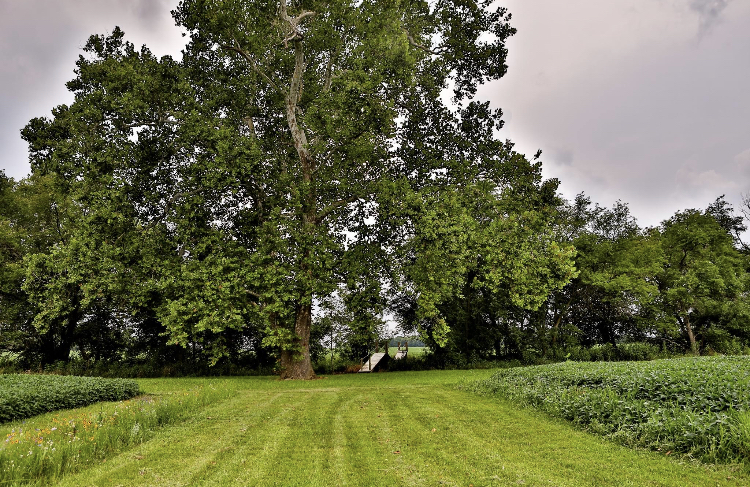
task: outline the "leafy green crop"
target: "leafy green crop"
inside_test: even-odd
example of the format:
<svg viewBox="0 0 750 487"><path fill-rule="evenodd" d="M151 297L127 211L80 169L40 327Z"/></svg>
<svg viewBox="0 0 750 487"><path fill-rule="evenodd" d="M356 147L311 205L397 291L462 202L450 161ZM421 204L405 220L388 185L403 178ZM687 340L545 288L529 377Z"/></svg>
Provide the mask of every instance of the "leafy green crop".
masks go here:
<svg viewBox="0 0 750 487"><path fill-rule="evenodd" d="M750 357L698 357L645 362L597 363L568 362L550 365L502 370L477 385L477 390L506 397L532 406L580 425L591 431L628 445L643 446L666 452L686 453L708 462L750 460L748 413L750 409Z"/></svg>
<svg viewBox="0 0 750 487"><path fill-rule="evenodd" d="M140 388L134 380L120 379L107 379L94 377L12 374L10 375L0 375L0 423L21 419L56 410L80 407L101 401L117 401L132 398L140 393Z"/></svg>

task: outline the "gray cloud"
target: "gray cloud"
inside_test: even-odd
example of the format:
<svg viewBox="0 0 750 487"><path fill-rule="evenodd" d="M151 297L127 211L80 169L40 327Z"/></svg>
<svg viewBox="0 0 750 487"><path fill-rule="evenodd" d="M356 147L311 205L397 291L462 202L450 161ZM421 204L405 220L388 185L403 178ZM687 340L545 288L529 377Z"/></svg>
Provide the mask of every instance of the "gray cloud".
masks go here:
<svg viewBox="0 0 750 487"><path fill-rule="evenodd" d="M730 0L690 0L689 8L699 15L699 37L701 37L708 33L720 22L720 18L722 13L730 3Z"/></svg>
<svg viewBox="0 0 750 487"><path fill-rule="evenodd" d="M571 0L560 3L543 0L507 0L519 33L509 43L509 75L485 92L497 106L514 113L514 120L506 125L503 136L517 142L517 149L531 155L540 147L545 153L544 176L560 178L562 193L569 198L583 190L600 204L609 205L620 199L628 203L642 225L655 225L684 208L704 208L722 193L738 208L742 193L750 191L750 120L750 101L746 87L750 72L747 55L750 50L750 2L680 0L660 2L649 0L615 0L593 3L586 0ZM701 18L702 38L696 43L696 14ZM574 155L574 163L566 165L565 149ZM540 83L540 70L549 83ZM567 15L573 24L560 21Z"/></svg>
<svg viewBox="0 0 750 487"><path fill-rule="evenodd" d="M746 181L750 179L750 147L735 156L734 159L738 172L743 176ZM746 191L750 191L750 188L746 188Z"/></svg>
<svg viewBox="0 0 750 487"><path fill-rule="evenodd" d="M132 3L132 7L138 19L147 22L153 22L161 17L165 12L169 12L166 0L138 0Z"/></svg>
<svg viewBox="0 0 750 487"><path fill-rule="evenodd" d="M565 166L572 166L574 159L574 154L571 150L567 149L562 149L554 150L554 148L551 152L551 159L554 163Z"/></svg>

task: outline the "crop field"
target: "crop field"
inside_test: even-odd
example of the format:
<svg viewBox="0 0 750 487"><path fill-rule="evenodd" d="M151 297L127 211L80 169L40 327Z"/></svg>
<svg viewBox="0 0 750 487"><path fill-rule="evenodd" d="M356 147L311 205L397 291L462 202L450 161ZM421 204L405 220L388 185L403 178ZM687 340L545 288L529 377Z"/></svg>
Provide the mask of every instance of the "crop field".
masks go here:
<svg viewBox="0 0 750 487"><path fill-rule="evenodd" d="M659 360L648 362L586 363L569 362L550 365L501 370L475 388L479 390L538 408L552 415L574 422L588 430L627 445L645 447L670 454L682 453L707 462L750 462L750 356L705 357Z"/></svg>
<svg viewBox="0 0 750 487"><path fill-rule="evenodd" d="M135 380L46 375L9 374L0 376L0 423L27 418L51 411L80 407L102 401L117 401L132 398L140 393L139 386Z"/></svg>
<svg viewBox="0 0 750 487"><path fill-rule="evenodd" d="M489 379L494 371L432 371L341 375L306 382L280 381L273 377L245 377L225 379L145 379L137 381L147 395L126 401L103 403L75 410L56 412L0 426L0 437L15 438L0 444L0 485L72 486L233 486L237 485L292 486L448 485L453 486L681 486L750 485L750 478L741 465L703 465L644 450L633 450L610 442L507 400L464 390L469 384ZM29 435L17 435L20 428Z"/></svg>

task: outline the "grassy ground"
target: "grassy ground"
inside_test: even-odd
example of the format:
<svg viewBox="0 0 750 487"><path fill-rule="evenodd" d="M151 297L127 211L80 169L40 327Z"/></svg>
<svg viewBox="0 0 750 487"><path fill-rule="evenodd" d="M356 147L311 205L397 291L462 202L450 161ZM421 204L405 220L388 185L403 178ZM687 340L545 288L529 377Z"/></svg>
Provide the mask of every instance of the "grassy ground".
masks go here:
<svg viewBox="0 0 750 487"><path fill-rule="evenodd" d="M750 485L750 477L730 468L684 464L660 454L629 450L586 434L537 412L521 409L511 403L455 389L450 385L462 380L486 379L493 371L438 371L345 375L309 382L278 381L273 378L244 378L228 379L239 391L230 398L197 410L188 420L157 432L152 438L75 475L66 476L57 486L233 486L237 485L288 486L450 485L465 486L545 485L566 486L679 486ZM142 387L151 394L171 393L196 386L197 379L140 380Z"/></svg>

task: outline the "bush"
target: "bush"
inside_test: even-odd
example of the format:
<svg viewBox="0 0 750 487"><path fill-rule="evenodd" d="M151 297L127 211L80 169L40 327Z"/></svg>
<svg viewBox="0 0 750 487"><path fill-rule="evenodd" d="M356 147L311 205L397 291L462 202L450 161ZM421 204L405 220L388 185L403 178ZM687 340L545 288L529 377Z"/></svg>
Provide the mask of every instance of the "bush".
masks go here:
<svg viewBox="0 0 750 487"><path fill-rule="evenodd" d="M128 399L140 394L140 389L136 381L124 379L108 379L87 377L19 374L0 375L0 423L23 419L56 410L76 408L102 401L118 401Z"/></svg>
<svg viewBox="0 0 750 487"><path fill-rule="evenodd" d="M589 353L592 361L600 362L601 361L613 361L617 360L617 349L613 345L609 343L599 344L593 346L589 349Z"/></svg>
<svg viewBox="0 0 750 487"><path fill-rule="evenodd" d="M172 377L206 377L229 376L273 375L273 368L264 364L251 362L243 363L221 362L214 366L201 362L196 363L184 362L165 363L157 361L147 360L131 359L116 362L104 361L91 362L83 360L71 360L67 362L57 362L44 368L43 372L47 374L105 377L112 378L149 378Z"/></svg>
<svg viewBox="0 0 750 487"><path fill-rule="evenodd" d="M657 345L644 342L632 342L628 343L623 343L616 346L609 344L597 344L588 349L581 346L576 346L566 349L566 354L559 358L580 362L585 362L592 361L597 362L602 361L606 362L615 361L642 361L653 360L662 356L662 353Z"/></svg>
<svg viewBox="0 0 750 487"><path fill-rule="evenodd" d="M407 357L397 360L391 359L388 364L388 371L415 371L428 370L432 368L426 361L427 354L416 356L409 356L407 353Z"/></svg>
<svg viewBox="0 0 750 487"><path fill-rule="evenodd" d="M567 359L572 361L583 362L587 362L592 360L591 354L587 348L581 346L577 346L570 349L568 356L567 354Z"/></svg>
<svg viewBox="0 0 750 487"><path fill-rule="evenodd" d="M741 340L737 337L724 330L711 328L704 332L703 339L705 350L708 354L715 353L730 355L739 355L743 353L743 345Z"/></svg>
<svg viewBox="0 0 750 487"><path fill-rule="evenodd" d="M660 354L659 346L643 342L621 343L617 348L619 360L630 361L644 361L656 359Z"/></svg>
<svg viewBox="0 0 750 487"><path fill-rule="evenodd" d="M359 371L361 367L359 361L352 360L343 356L344 355L335 354L332 361L330 355L326 357L321 357L318 361L313 364L313 368L316 374L323 375L346 373L355 373Z"/></svg>
<svg viewBox="0 0 750 487"><path fill-rule="evenodd" d="M20 372L20 369L16 355L6 352L0 352L0 374L16 372Z"/></svg>

